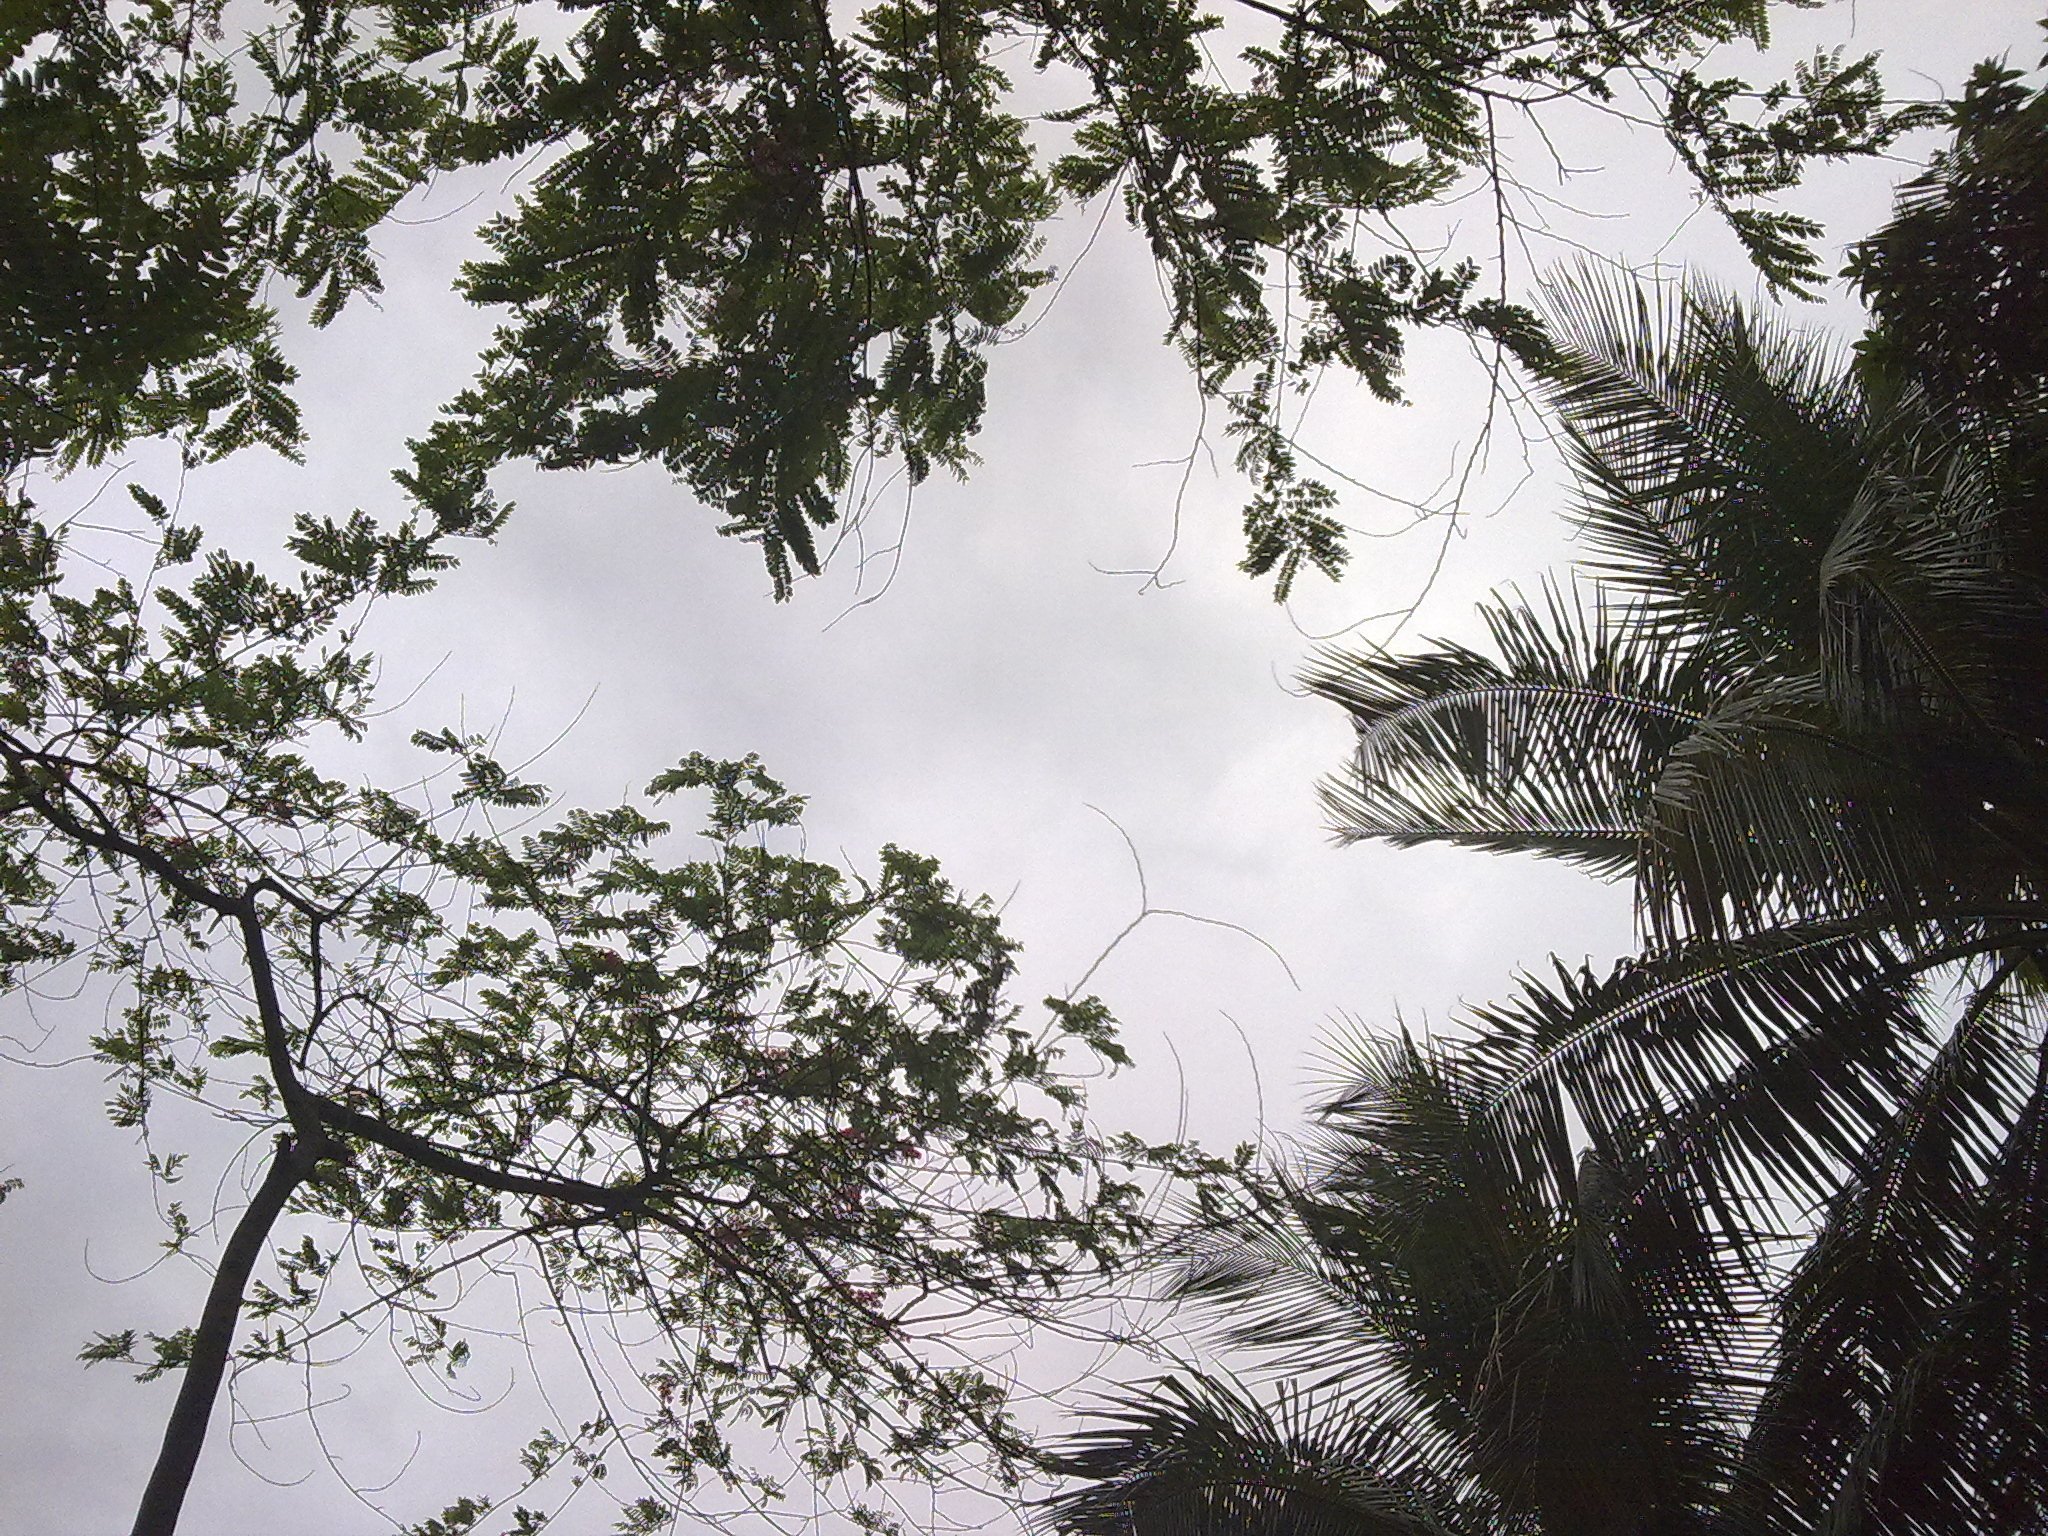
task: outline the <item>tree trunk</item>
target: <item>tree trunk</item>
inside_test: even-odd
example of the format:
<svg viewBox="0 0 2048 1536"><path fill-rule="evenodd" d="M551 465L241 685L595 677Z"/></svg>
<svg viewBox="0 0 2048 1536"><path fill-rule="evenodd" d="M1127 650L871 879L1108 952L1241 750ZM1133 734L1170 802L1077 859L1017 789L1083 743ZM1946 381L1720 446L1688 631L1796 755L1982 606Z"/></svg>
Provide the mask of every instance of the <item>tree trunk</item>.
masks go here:
<svg viewBox="0 0 2048 1536"><path fill-rule="evenodd" d="M304 1157L289 1134L277 1137L273 1160L263 1181L237 1223L220 1258L157 1459L134 1524L132 1536L172 1536L204 1441L231 1350L235 1329L251 1272L289 1196L312 1170L313 1159Z"/></svg>

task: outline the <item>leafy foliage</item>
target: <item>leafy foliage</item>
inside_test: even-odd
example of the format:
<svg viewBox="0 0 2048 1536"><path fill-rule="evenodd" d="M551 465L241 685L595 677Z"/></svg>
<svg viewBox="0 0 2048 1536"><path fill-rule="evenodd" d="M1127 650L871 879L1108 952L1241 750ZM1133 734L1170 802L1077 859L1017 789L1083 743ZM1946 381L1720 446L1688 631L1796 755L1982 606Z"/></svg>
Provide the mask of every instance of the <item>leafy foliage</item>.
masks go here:
<svg viewBox="0 0 2048 1536"><path fill-rule="evenodd" d="M117 5L101 0L39 0L10 8L0 26L0 196L10 210L5 303L0 305L0 476L45 457L65 467L102 460L132 438L176 434L195 459L215 458L256 443L292 453L302 433L270 290L275 283L310 301L313 323L329 323L351 297L380 287L369 236L412 189L475 154L467 108L532 51L486 3L265 6L231 39L226 0Z"/></svg>
<svg viewBox="0 0 2048 1536"><path fill-rule="evenodd" d="M601 1478L608 1457L650 1485L635 1528L658 1529L706 1481L770 1502L779 1487L756 1453L779 1442L810 1479L935 1477L965 1461L1013 1478L1034 1454L1006 1409L1006 1377L945 1338L959 1312L1031 1322L1115 1272L1153 1230L1148 1198L1160 1179L1222 1172L1190 1152L1097 1134L1085 1117L1082 1077L1127 1059L1094 999L1057 1003L1034 1025L1009 998L1017 954L989 903L954 890L930 860L892 847L862 876L801 852L802 803L754 762L687 758L625 806L561 811L471 736L422 731L414 744L442 766L410 793L353 786L318 763L371 725L373 664L353 640L365 606L430 583L449 529L301 520L282 575L229 556L140 487L105 550L17 498L7 503L0 617L0 943L12 985L67 967L98 973L117 1001L93 1048L109 1068L113 1120L164 1137L167 1099L211 1110L273 1149L261 1187L221 1250L204 1319L173 1337L111 1329L81 1356L180 1376L181 1398L140 1528L170 1530L221 1374L271 1362L324 1363L354 1348L351 1319L388 1310L414 1369L460 1372L473 1338L451 1296L520 1262L583 1348L623 1349L630 1368L592 1419L536 1448L526 1478ZM679 846L657 806L680 796L709 803L695 852ZM145 568L116 576L120 545L141 538L156 554ZM174 1204L170 1247L197 1254L203 1238ZM183 1159L158 1150L151 1166L168 1183Z"/></svg>
<svg viewBox="0 0 2048 1536"><path fill-rule="evenodd" d="M548 16L464 0L252 5L56 1L13 9L0 36L0 181L21 232L0 332L0 473L31 459L98 460L130 437L174 432L201 458L260 442L290 452L301 432L270 294L288 285L320 325L379 284L372 237L404 199L446 170L544 157L516 207L490 218L463 291L508 312L477 378L417 444L406 482L424 503L479 519L487 470L513 456L557 467L658 461L763 552L778 592L818 565L871 456L896 456L910 480L971 467L990 354L1046 282L1041 231L1065 209L1113 196L1160 264L1169 323L1205 394L1223 402L1250 491L1245 566L1284 592L1304 569L1336 575L1346 558L1334 489L1301 471L1282 406L1332 365L1397 399L1404 336L1416 326L1454 326L1532 358L1542 350L1535 317L1469 259L1420 257L1398 220L1476 180L1511 180L1497 126L1571 100L1644 108L1775 284L1796 289L1815 279L1811 222L1757 203L1792 186L1812 159L1877 151L1925 114L1885 104L1871 61L1821 56L1759 92L1692 62L1714 43L1768 37L1762 0L1408 0L1389 6L1176 0L885 0L854 15L757 0L627 0L594 7L564 44ZM1242 80L1224 81L1211 58L1227 17L1270 36L1242 51ZM1021 103L1048 95L1068 139L1035 131Z"/></svg>

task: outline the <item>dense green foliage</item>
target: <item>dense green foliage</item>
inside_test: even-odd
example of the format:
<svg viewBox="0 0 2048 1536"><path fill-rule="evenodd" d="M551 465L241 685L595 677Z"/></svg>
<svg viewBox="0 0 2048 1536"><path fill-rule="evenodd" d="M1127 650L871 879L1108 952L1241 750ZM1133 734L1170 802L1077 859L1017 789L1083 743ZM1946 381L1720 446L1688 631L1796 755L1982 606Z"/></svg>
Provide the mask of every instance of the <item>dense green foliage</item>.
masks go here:
<svg viewBox="0 0 2048 1536"><path fill-rule="evenodd" d="M1957 112L1958 138L1855 264L1878 321L1855 364L1702 288L1656 295L1590 275L1554 286L1546 383L1567 435L1596 586L1489 604L1490 645L1326 656L1311 684L1355 719L1359 755L1329 794L1345 835L1547 854L1635 884L1645 948L1606 975L1565 966L1472 1015L1456 1043L1364 1047L1303 1168L1196 1260L1187 1288L1222 1305L1229 1339L1268 1351L1294 1384L1271 1409L1224 1383L1171 1381L1125 1404L1075 1448L1083 1485L1053 1511L1072 1532L1864 1532L1924 1536L2038 1529L2048 1517L2048 1336L2040 1213L2048 1199L2048 567L2042 563L2039 321L2013 298L2040 277L2027 258L2048 190L2048 116L2011 73L1986 66Z"/></svg>
<svg viewBox="0 0 2048 1536"><path fill-rule="evenodd" d="M515 207L491 218L463 292L508 313L474 383L417 445L407 483L442 515L489 521L486 473L511 456L559 467L657 460L763 551L779 592L820 562L819 534L847 516L864 458L894 455L911 479L970 465L990 353L1053 274L1037 262L1049 218L1109 198L1148 241L1170 298L1169 327L1209 396L1222 400L1249 485L1246 568L1287 586L1303 568L1335 574L1346 558L1332 488L1300 470L1282 406L1331 365L1393 398L1408 330L1447 325L1528 352L1534 323L1507 288L1505 227L1496 282L1401 219L1479 181L1512 182L1503 134L1580 101L1651 119L1772 281L1795 289L1816 280L1811 222L1769 206L1813 158L1876 151L1919 115L1884 103L1871 62L1821 56L1759 91L1697 65L1711 44L1767 36L1765 0L1407 0L1395 5L1002 0L973 6L894 0L853 15L756 0L628 0L563 8L581 19L567 43L547 11L456 0L254 5L43 0L9 7L0 34L0 193L12 216L0 320L0 472L38 458L99 459L133 436L174 432L201 458L260 441L289 451L300 435L276 304L295 292L315 325L379 286L373 236L409 194L464 166L535 163ZM1256 37L1227 79L1215 64L1226 18Z"/></svg>

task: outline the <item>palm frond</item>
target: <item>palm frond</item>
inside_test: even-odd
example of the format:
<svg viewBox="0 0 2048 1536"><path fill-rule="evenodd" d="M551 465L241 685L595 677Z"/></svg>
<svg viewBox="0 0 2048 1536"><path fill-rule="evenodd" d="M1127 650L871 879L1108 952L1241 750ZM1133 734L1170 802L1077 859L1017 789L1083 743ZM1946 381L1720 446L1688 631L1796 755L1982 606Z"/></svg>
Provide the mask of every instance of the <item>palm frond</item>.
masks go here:
<svg viewBox="0 0 2048 1536"><path fill-rule="evenodd" d="M2040 635L2040 607L2008 572L1999 527L1999 487L1991 464L1929 423L1916 432L1895 433L1905 440L1866 480L1838 527L1820 567L1818 590L1823 612L1822 669L1843 718L1854 728L1895 729L1902 720L1932 716L1966 723L1978 732L1996 733L2011 703L2011 642Z"/></svg>
<svg viewBox="0 0 2048 1536"><path fill-rule="evenodd" d="M1628 871L1636 858L1647 798L1659 766L1710 705L1715 677L1711 659L1648 634L1630 612L1576 590L1547 588L1542 608L1501 599L1482 608L1499 660L1455 644L1400 658L1334 651L1319 657L1305 678L1310 689L1350 710L1359 738L1352 770L1324 784L1324 800L1343 839L1382 838L1403 846L1434 841L1565 858L1607 876Z"/></svg>
<svg viewBox="0 0 2048 1536"><path fill-rule="evenodd" d="M1448 1455L1465 1436L1465 1401L1484 1367L1492 1316L1523 1281L1531 1256L1554 1242L1557 1214L1537 1194L1500 1182L1496 1166L1473 1155L1471 1128L1478 1088L1441 1049L1403 1037L1359 1042L1345 1095L1321 1113L1297 1167L1280 1184L1279 1199L1211 1233L1182 1276L1181 1293L1201 1300L1219 1319L1219 1341L1259 1362L1276 1362L1291 1376L1381 1397L1411 1425L1414 1434Z"/></svg>
<svg viewBox="0 0 2048 1536"><path fill-rule="evenodd" d="M1072 1438L1057 1456L1053 1468L1084 1483L1042 1505L1042 1523L1069 1536L1479 1536L1505 1532L1470 1493L1446 1484L1408 1456L1390 1426L1358 1414L1345 1402L1282 1388L1268 1407L1220 1379L1168 1377L1098 1413L1099 1427Z"/></svg>
<svg viewBox="0 0 2048 1536"><path fill-rule="evenodd" d="M1297 1373L1322 1369L1316 1383L1403 1425L1409 1447L1438 1467L1460 1467L1503 1505L1557 1530L1630 1532L1644 1507L1703 1512L1731 1474L1737 1446L1731 1427L1756 1394L1760 1348L1724 1321L1758 1314L1755 1296L1684 1200L1654 1212L1622 1194L1635 1180L1593 1153L1575 1157L1559 1101L1542 1102L1544 1124L1503 1127L1486 1116L1495 1083L1459 1050L1402 1038L1357 1043L1348 1087L1324 1109L1290 1193L1251 1230L1223 1229L1187 1286L1226 1318L1225 1341L1262 1350ZM1546 1177L1519 1178L1499 1142L1549 1148Z"/></svg>
<svg viewBox="0 0 2048 1536"><path fill-rule="evenodd" d="M1819 558L1868 467L1861 393L1835 351L1809 333L1762 324L1724 295L1698 284L1648 289L1584 265L1547 284L1544 306L1557 347L1543 389L1561 419L1579 492L1578 512L1595 574L1638 597L1670 632L1740 636L1759 654L1812 652L1816 625L1812 597Z"/></svg>
<svg viewBox="0 0 2048 1536"><path fill-rule="evenodd" d="M1471 1060L1491 1081L1485 1116L1503 1129L1494 1144L1517 1154L1503 1176L1532 1180L1548 1178L1550 1158L1532 1153L1516 1129L1538 1116L1570 1115L1598 1147L1639 1148L1652 1169L1696 1180L1704 1198L1725 1203L1730 1239L1769 1227L1755 1214L1786 1198L1825 1199L1888 1123L1926 1054L1930 1028L1917 990L1920 977L1962 958L2042 942L2048 927L2007 910L1953 915L1959 936L1943 949L1907 947L1881 918L1798 926L1737 941L1693 944L1667 956L1625 962L1605 977L1561 967L1549 982L1529 977L1513 1000L1475 1011Z"/></svg>
<svg viewBox="0 0 2048 1536"><path fill-rule="evenodd" d="M1256 1222L1220 1229L1188 1274L1188 1291L1232 1312L1224 1334L1412 1426L1407 1452L1483 1491L1500 1517L1555 1531L1938 1536L2048 1529L2048 916L2048 623L2035 450L1977 394L1965 409L1931 395L1930 371L1891 373L1881 344L1851 368L1828 346L1700 288L1648 290L1583 269L1548 292L1555 351L1542 382L1560 415L1600 589L1489 603L1487 648L1438 643L1419 654L1325 653L1309 684L1353 716L1356 764L1323 790L1341 836L1533 852L1634 879L1646 952L1603 975L1563 966L1468 1020L1472 1037L1451 1047L1390 1040L1354 1052L1350 1087L1324 1108L1300 1164Z"/></svg>
<svg viewBox="0 0 2048 1536"><path fill-rule="evenodd" d="M2044 1095L2042 1000L2014 980L2034 963L2025 949L2008 954L1972 995L1952 1030L1831 1207L1818 1237L1790 1279L1781 1304L1782 1362L1752 1430L1737 1488L1744 1504L1784 1521L1797 1511L1832 1510L1833 1527L1948 1532L2037 1529L2048 1516L2048 1302L2040 1285L2048 1255L2038 1216L2048 1192L2048 1095Z"/></svg>
<svg viewBox="0 0 2048 1536"><path fill-rule="evenodd" d="M1987 894L2013 896L2011 881L1977 873L2012 859L1999 853L1974 804L1929 777L1896 739L1857 738L1843 731L1817 677L1795 674L1763 678L1725 694L1661 763L1649 800L1638 886L1639 915L1654 943L1666 947L1692 936L1723 937L1760 932L1782 925L1879 909L1941 904Z"/></svg>

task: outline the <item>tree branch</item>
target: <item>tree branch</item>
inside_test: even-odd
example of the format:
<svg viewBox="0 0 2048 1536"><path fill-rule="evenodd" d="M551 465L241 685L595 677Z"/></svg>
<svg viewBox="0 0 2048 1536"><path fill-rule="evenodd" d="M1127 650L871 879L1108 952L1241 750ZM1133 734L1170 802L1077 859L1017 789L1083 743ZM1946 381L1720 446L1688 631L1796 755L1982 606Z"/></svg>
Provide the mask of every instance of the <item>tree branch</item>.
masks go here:
<svg viewBox="0 0 2048 1536"><path fill-rule="evenodd" d="M204 1441L232 1347L234 1331L253 1267L290 1195L311 1174L321 1155L318 1147L303 1147L290 1134L279 1134L269 1171L237 1223L216 1269L163 1441L132 1530L134 1536L172 1536Z"/></svg>
<svg viewBox="0 0 2048 1536"><path fill-rule="evenodd" d="M644 1209L651 1190L644 1179L620 1186L601 1185L578 1179L527 1175L470 1160L418 1134L401 1129L330 1098L307 1090L305 1099L324 1127L381 1146L426 1169L503 1193L578 1204L615 1214L632 1214Z"/></svg>

